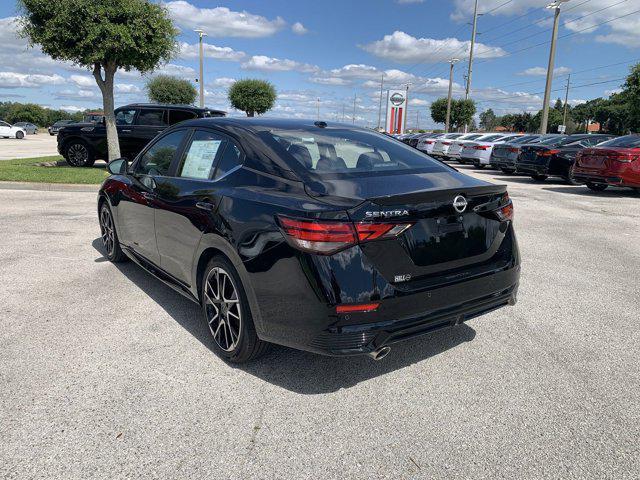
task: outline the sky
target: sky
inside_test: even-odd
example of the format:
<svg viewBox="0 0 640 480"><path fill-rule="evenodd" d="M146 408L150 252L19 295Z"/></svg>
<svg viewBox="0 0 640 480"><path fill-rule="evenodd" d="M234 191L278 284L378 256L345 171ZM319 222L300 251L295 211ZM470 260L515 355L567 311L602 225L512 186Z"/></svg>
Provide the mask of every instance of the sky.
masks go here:
<svg viewBox="0 0 640 480"><path fill-rule="evenodd" d="M145 77L137 72L119 72L116 76L116 105L147 101L144 86L147 76L164 72L194 81L198 75L198 36L193 30L199 28L206 30L204 68L206 106L225 110L231 115L242 115L230 107L225 94L230 84L241 78L263 78L273 83L278 93L278 101L269 116L316 118L319 110L321 119L353 121L355 97L355 124L375 127L378 122L381 77L385 90L410 88L407 127L436 128L429 115L430 102L447 94L450 58L459 58L454 68L453 96L462 99L467 71L474 0L242 0L217 2L212 0L179 0L162 2L180 31L178 56ZM541 108L554 10L544 8L551 0L479 0L478 31L470 94L477 103L478 113L490 107L498 114L526 111L536 112ZM573 105L618 91L632 65L640 61L640 0L570 0L562 5L552 98L563 97L568 77L571 73L569 102ZM92 75L81 67L54 61L16 35L16 1L0 0L0 101L30 102L71 111L102 107L101 97Z"/></svg>

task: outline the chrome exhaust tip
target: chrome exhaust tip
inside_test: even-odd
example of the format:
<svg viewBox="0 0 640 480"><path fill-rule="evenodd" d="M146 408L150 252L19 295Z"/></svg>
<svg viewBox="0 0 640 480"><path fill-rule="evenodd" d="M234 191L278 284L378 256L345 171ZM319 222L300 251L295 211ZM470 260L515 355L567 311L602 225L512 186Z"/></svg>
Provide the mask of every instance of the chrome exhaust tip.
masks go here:
<svg viewBox="0 0 640 480"><path fill-rule="evenodd" d="M381 360L387 356L390 352L391 348L388 346L384 346L372 352L368 353L368 354L373 360L377 361Z"/></svg>

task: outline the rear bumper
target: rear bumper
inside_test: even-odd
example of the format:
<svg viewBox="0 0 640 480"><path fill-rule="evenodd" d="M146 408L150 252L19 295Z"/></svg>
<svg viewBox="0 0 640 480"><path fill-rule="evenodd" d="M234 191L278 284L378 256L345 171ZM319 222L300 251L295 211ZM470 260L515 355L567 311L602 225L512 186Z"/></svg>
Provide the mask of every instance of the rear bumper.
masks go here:
<svg viewBox="0 0 640 480"><path fill-rule="evenodd" d="M640 188L640 167L637 171L633 168L636 166L632 163L619 165L617 169L609 169L595 170L577 167L573 168L573 178L577 181L585 183L590 183L605 184L615 186L634 188Z"/></svg>
<svg viewBox="0 0 640 480"><path fill-rule="evenodd" d="M521 163L517 163L515 166L517 173L527 174L532 175L530 174L547 175L549 171L548 165L544 164L543 165L539 164Z"/></svg>
<svg viewBox="0 0 640 480"><path fill-rule="evenodd" d="M450 299L457 298L458 302L446 307L429 309L419 314L393 320L331 327L313 339L309 345L303 349L326 355L344 356L370 353L382 347L460 324L479 316L505 306L515 305L517 298L519 267L496 275L491 280L481 279L450 287L446 287L426 294L414 295L401 301L409 303L429 303L432 299L440 297ZM494 290L499 285L504 288ZM381 309L386 308L383 301Z"/></svg>

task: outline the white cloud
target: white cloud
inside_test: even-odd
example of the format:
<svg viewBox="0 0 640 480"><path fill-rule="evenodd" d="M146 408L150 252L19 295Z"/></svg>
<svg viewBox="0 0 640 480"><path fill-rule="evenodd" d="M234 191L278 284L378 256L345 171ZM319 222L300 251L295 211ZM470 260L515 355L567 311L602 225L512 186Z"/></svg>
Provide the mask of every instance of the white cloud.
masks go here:
<svg viewBox="0 0 640 480"><path fill-rule="evenodd" d="M428 106L432 103L428 101L423 99L417 98L410 98L409 101L409 105L414 106L419 106L417 107L424 106Z"/></svg>
<svg viewBox="0 0 640 480"><path fill-rule="evenodd" d="M611 0L574 1L564 7L565 11L562 15L562 20L566 28L575 32L582 31L578 35L597 34L595 40L599 42L619 44L628 48L640 47L640 14L634 13L638 8L638 0L622 2ZM531 10L543 6L548 2L537 0L515 0L492 12L491 10L504 4L505 0L483 0L481 12L489 12L493 16L506 16L519 15ZM455 9L451 17L455 20L469 19L473 14L474 0L454 0ZM553 13L549 9L548 14L550 19ZM629 16L613 20L624 15ZM594 27L598 24L602 26Z"/></svg>
<svg viewBox="0 0 640 480"><path fill-rule="evenodd" d="M280 16L272 20L245 11L237 12L225 7L205 8L199 8L183 0L178 0L165 3L164 5L169 11L174 20L180 25L192 29L201 28L211 37L239 37L256 38L270 36L282 29L287 24Z"/></svg>
<svg viewBox="0 0 640 480"><path fill-rule="evenodd" d="M69 79L79 87L84 88L97 87L97 83L93 77L78 75L71 75Z"/></svg>
<svg viewBox="0 0 640 480"><path fill-rule="evenodd" d="M320 69L316 66L287 59L281 59L260 55L254 55L247 61L241 64L241 69L252 70L267 71L271 72L280 71L296 71L306 73L316 72Z"/></svg>
<svg viewBox="0 0 640 480"><path fill-rule="evenodd" d="M343 78L331 77L314 76L309 79L311 82L324 85L335 86L344 86L352 84L349 80Z"/></svg>
<svg viewBox="0 0 640 480"><path fill-rule="evenodd" d="M544 67L532 67L516 74L522 76L545 76L548 70ZM553 70L554 75L565 75L571 73L572 69L567 67L558 67Z"/></svg>
<svg viewBox="0 0 640 480"><path fill-rule="evenodd" d="M137 94L142 92L141 88L135 85L131 84L115 84L114 89L115 93L122 94Z"/></svg>
<svg viewBox="0 0 640 480"><path fill-rule="evenodd" d="M221 47L207 43L203 43L203 54L205 58L211 58L228 61L241 61L246 55L244 52L235 50L229 47ZM190 44L186 42L179 42L179 57L185 59L195 59L199 58L199 44Z"/></svg>
<svg viewBox="0 0 640 480"><path fill-rule="evenodd" d="M424 38L417 38L401 31L396 31L389 35L385 35L382 40L378 40L360 47L378 57L401 63L428 62L441 62L449 60L453 55L461 58L467 56L470 48L470 41L461 41L455 38L438 39ZM474 52L475 58L492 58L504 56L506 52L501 48L488 46L476 41Z"/></svg>
<svg viewBox="0 0 640 480"><path fill-rule="evenodd" d="M36 88L44 86L60 84L64 82L65 79L61 76L57 74L50 75L34 74L27 74L12 72L0 72L0 88Z"/></svg>
<svg viewBox="0 0 640 480"><path fill-rule="evenodd" d="M93 100L101 100L101 96L92 90L85 90L81 89L77 91L73 90L66 89L55 93L55 97L59 99L66 99L86 101Z"/></svg>
<svg viewBox="0 0 640 480"><path fill-rule="evenodd" d="M155 74L169 75L173 76L177 76L181 78L194 79L198 76L194 68L175 64L167 64L162 66L153 72Z"/></svg>
<svg viewBox="0 0 640 480"><path fill-rule="evenodd" d="M308 29L301 23L299 22L295 22L291 27L292 32L299 35L303 35L307 33L308 33Z"/></svg>
<svg viewBox="0 0 640 480"><path fill-rule="evenodd" d="M206 84L214 88L222 88L220 87L226 88L230 87L232 84L236 82L236 80L232 78L226 77L221 77L216 79Z"/></svg>
<svg viewBox="0 0 640 480"><path fill-rule="evenodd" d="M610 96L614 94L617 94L622 92L622 89L620 88L616 88L614 89L609 89L604 91L604 95L606 96Z"/></svg>
<svg viewBox="0 0 640 480"><path fill-rule="evenodd" d="M86 109L81 107L70 105L69 106L65 106L57 107L61 110L74 113L75 112L81 112L85 110Z"/></svg>

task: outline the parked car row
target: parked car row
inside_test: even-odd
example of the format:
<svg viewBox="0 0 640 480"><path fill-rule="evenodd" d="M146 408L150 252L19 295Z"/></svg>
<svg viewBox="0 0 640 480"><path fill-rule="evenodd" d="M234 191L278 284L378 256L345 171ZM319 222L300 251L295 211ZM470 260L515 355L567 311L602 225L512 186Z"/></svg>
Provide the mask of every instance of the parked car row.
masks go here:
<svg viewBox="0 0 640 480"><path fill-rule="evenodd" d="M21 127L16 125L12 125L4 121L0 121L0 138L11 138L22 139L26 134L25 129Z"/></svg>

